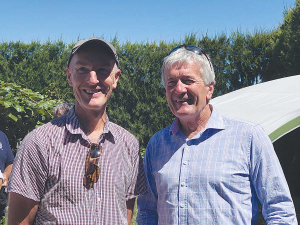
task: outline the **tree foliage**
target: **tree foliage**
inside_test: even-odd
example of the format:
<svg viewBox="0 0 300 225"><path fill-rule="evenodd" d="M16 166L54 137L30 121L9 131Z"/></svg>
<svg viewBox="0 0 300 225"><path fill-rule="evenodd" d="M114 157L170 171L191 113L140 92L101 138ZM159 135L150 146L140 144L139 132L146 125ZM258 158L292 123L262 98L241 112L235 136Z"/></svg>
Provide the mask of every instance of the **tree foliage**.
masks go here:
<svg viewBox="0 0 300 225"><path fill-rule="evenodd" d="M23 85L48 96L61 99L72 99L72 90L69 88L64 70L65 69L70 51L70 47L65 44L61 41L52 42L48 41L43 44L35 41L29 44L25 44L20 42L1 43L0 48L0 80L7 82L11 82Z"/></svg>
<svg viewBox="0 0 300 225"><path fill-rule="evenodd" d="M300 0L296 0L295 6L291 8L286 10L284 14L284 21L278 29L274 33L272 36L272 44L270 45L269 54L270 59L269 64L264 72L263 79L265 81L272 80L278 78L285 77L297 74L300 74L300 11Z"/></svg>
<svg viewBox="0 0 300 225"><path fill-rule="evenodd" d="M216 74L216 81L214 97L254 84L282 77L300 74L300 0L296 0L295 6L285 11L283 23L277 29L269 31L259 30L253 33L242 32L237 30L229 35L222 34L211 37L204 35L199 37L194 33L187 34L183 40L176 42L133 43L127 42L121 45L115 36L111 41L116 48L120 59L120 68L122 72L117 88L113 93L108 105L108 114L110 119L133 133L140 141L142 148L146 147L149 139L155 132L171 124L174 117L170 111L166 101L164 88L161 82L161 70L162 60L173 47L183 44L190 44L199 46L209 55ZM50 119L45 111L40 111L39 107L49 101L49 110L55 102L47 99L57 99L63 101L73 101L72 89L68 85L65 73L65 69L71 48L75 43L67 44L60 40L52 42L50 40L43 44L35 41L29 44L18 42L0 43L0 76L2 92L7 94L1 96L1 125L9 134L11 143L17 143L23 135L35 127L37 123L42 123ZM39 96L34 107L29 99L34 95ZM32 93L27 89L22 89L19 85L32 89ZM25 113L18 105L24 107ZM20 136L17 132L24 132ZM26 97L22 96L27 93Z"/></svg>
<svg viewBox="0 0 300 225"><path fill-rule="evenodd" d="M108 105L108 114L114 121L131 131L140 141L142 147L144 148L148 142L149 138L157 131L163 128L171 123L173 116L168 107L165 97L165 92L161 80L161 66L162 60L169 50L167 45L162 41L158 46L154 43L138 44L132 44L128 42L120 47L119 53L120 61L120 66L122 73L118 85Z"/></svg>
<svg viewBox="0 0 300 225"><path fill-rule="evenodd" d="M51 100L37 92L34 92L30 89L22 88L18 85L13 83L5 83L2 81L0 81L0 126L2 131L8 136L9 142L14 152L19 143L24 137L26 134L36 127L52 119L52 108L60 102L57 100Z"/></svg>

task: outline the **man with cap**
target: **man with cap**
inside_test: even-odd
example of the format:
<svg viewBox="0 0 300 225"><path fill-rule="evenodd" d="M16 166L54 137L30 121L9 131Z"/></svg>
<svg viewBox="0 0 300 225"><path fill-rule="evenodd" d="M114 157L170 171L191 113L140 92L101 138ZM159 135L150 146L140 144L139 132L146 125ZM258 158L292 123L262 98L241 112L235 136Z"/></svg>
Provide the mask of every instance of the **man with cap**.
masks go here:
<svg viewBox="0 0 300 225"><path fill-rule="evenodd" d="M123 128L109 121L106 111L106 106L112 92L116 87L121 72L118 67L119 63L115 48L109 43L98 37L92 37L86 40L79 41L72 50L66 70L69 85L73 87L75 99L75 106L65 115L55 119L29 133L24 139L17 153L8 190L10 194L8 216L8 224L130 224L131 217L136 196L146 192L145 176L142 166L142 161L139 151L139 144L136 138Z"/></svg>

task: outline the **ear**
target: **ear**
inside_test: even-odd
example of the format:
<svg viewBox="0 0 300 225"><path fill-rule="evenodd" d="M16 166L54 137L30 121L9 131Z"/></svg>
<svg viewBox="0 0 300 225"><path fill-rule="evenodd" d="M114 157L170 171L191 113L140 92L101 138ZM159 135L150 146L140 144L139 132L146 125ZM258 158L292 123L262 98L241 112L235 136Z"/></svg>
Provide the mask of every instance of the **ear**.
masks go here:
<svg viewBox="0 0 300 225"><path fill-rule="evenodd" d="M72 83L71 75L70 68L68 67L66 67L66 73L68 81L69 86L73 86Z"/></svg>
<svg viewBox="0 0 300 225"><path fill-rule="evenodd" d="M206 100L209 101L212 97L213 94L215 81L212 82L207 86L208 90L206 97Z"/></svg>
<svg viewBox="0 0 300 225"><path fill-rule="evenodd" d="M114 82L112 86L113 90L114 89L117 87L117 83L119 78L121 74L121 70L119 69L118 68L115 72L114 77Z"/></svg>

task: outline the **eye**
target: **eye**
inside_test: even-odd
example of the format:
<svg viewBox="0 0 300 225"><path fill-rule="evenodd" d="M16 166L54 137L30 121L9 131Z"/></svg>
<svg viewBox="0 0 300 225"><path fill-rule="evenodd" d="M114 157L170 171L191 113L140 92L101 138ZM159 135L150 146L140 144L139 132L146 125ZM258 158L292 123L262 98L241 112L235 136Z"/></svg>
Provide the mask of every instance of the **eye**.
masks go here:
<svg viewBox="0 0 300 225"><path fill-rule="evenodd" d="M101 68L97 70L97 74L106 74L111 72L109 70L104 68Z"/></svg>
<svg viewBox="0 0 300 225"><path fill-rule="evenodd" d="M167 86L171 87L176 85L176 81L174 80L170 80L167 82Z"/></svg>
<svg viewBox="0 0 300 225"><path fill-rule="evenodd" d="M89 72L89 69L85 67L79 67L77 70L78 73L85 73Z"/></svg>
<svg viewBox="0 0 300 225"><path fill-rule="evenodd" d="M194 83L194 81L190 79L184 79L186 80L182 80L182 84L183 83L187 85L191 85L190 84Z"/></svg>
<svg viewBox="0 0 300 225"><path fill-rule="evenodd" d="M104 68L99 68L96 73L97 73L97 74L100 78L105 79L109 76L110 76L111 70Z"/></svg>

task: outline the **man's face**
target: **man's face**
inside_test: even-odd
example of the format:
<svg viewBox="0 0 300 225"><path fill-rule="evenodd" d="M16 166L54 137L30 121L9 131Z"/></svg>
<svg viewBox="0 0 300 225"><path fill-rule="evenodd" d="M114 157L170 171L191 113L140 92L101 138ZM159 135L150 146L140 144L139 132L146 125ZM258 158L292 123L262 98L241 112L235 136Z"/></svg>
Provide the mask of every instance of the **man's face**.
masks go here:
<svg viewBox="0 0 300 225"><path fill-rule="evenodd" d="M164 71L164 75L166 90L166 96L168 104L173 114L178 117L182 121L188 121L201 116L201 113L208 104L213 92L213 84L205 86L204 82L200 74L200 66L193 62L186 62L179 66L175 63L172 68L166 68Z"/></svg>
<svg viewBox="0 0 300 225"><path fill-rule="evenodd" d="M74 54L72 58L69 66L66 70L69 85L73 87L73 90L75 98L75 105L78 110L96 110L105 109L107 102L111 95L113 89L117 88L117 82L120 74L120 70L115 67L115 61L111 55L104 50L102 50L96 47L97 48L88 48Z"/></svg>

